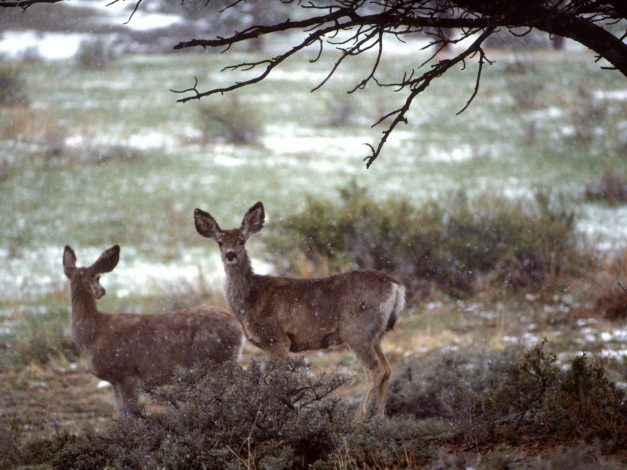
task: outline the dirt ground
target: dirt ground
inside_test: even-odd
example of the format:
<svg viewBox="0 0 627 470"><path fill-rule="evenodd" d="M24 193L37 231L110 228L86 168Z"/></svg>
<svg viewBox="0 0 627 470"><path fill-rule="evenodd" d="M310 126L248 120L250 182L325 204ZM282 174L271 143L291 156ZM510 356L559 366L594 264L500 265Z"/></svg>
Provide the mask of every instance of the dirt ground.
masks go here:
<svg viewBox="0 0 627 470"><path fill-rule="evenodd" d="M64 367L57 366L44 369L32 366L24 370L16 372L12 371L0 373L0 414L1 428L12 428L18 430L20 439L47 436L62 430L77 433L88 424L97 430L111 420L113 411L111 386L99 387L99 380L80 368Z"/></svg>

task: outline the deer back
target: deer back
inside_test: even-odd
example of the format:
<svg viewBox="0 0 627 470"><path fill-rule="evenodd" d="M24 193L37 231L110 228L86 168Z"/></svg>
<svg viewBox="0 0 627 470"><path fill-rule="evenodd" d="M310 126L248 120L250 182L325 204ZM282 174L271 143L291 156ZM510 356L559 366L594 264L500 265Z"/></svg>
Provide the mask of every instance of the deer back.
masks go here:
<svg viewBox="0 0 627 470"><path fill-rule="evenodd" d="M86 356L92 372L100 378L114 382L128 376L135 376L152 385L164 383L173 375L177 367L188 368L199 362L207 360L221 362L237 357L242 344L243 334L242 329L236 318L224 311L209 307L198 308L160 314L106 314L96 343L87 351Z"/></svg>
<svg viewBox="0 0 627 470"><path fill-rule="evenodd" d="M283 335L289 338L291 351L313 350L351 342L356 338L365 341L378 340L388 330L394 309L389 306L396 301L398 283L386 274L371 270L359 270L323 278L304 279L255 275L245 305L243 323L252 342L263 348L270 346Z"/></svg>

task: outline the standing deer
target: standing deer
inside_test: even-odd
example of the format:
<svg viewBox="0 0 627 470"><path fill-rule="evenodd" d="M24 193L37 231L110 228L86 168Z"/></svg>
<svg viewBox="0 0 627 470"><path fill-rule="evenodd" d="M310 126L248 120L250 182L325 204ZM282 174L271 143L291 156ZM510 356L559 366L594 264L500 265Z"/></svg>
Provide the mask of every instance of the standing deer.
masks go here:
<svg viewBox="0 0 627 470"><path fill-rule="evenodd" d="M254 275L245 245L249 237L263 228L265 214L262 202L257 202L245 215L240 228L223 230L209 213L196 209L194 214L196 230L203 236L212 239L218 244L226 275L225 294L231 308L241 321L248 339L273 357L285 358L289 352L325 349L334 345L347 344L367 372L367 389L356 410L354 421L367 417L367 406L376 393L374 418L382 419L391 370L381 347L381 340L385 333L392 329L405 304L405 287L388 275L374 270L361 270L315 279L305 279Z"/></svg>
<svg viewBox="0 0 627 470"><path fill-rule="evenodd" d="M237 319L228 312L209 306L204 306L159 314L142 315L138 314L116 314L102 313L97 309L96 300L105 295L105 289L99 284L100 274L112 271L118 263L120 247L116 245L102 253L96 262L88 267L76 267L76 253L68 246L64 247L63 262L65 275L70 279L72 311L71 318L71 332L74 340L82 352L91 373L100 379L108 381L113 385L115 414L119 418L126 416L137 403L140 381L152 386L169 383L178 367L188 368L207 359L219 363L236 359L241 351L244 339L243 329Z"/></svg>

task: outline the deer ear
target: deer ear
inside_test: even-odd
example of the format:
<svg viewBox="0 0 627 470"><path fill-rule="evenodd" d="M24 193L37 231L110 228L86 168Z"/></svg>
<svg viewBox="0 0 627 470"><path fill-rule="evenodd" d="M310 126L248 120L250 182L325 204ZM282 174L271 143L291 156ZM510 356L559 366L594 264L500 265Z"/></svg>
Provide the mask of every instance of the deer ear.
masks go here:
<svg viewBox="0 0 627 470"><path fill-rule="evenodd" d="M244 217L242 224L241 229L247 239L248 236L261 230L263 227L265 216L264 208L262 203L263 202L259 201L249 209Z"/></svg>
<svg viewBox="0 0 627 470"><path fill-rule="evenodd" d="M64 272L67 277L71 278L76 269L76 257L75 253L70 246L66 245L64 250L63 257L63 262Z"/></svg>
<svg viewBox="0 0 627 470"><path fill-rule="evenodd" d="M115 245L101 254L97 261L91 266L91 270L97 273L104 273L112 271L117 265L119 261L120 248L119 245Z"/></svg>
<svg viewBox="0 0 627 470"><path fill-rule="evenodd" d="M210 238L215 240L219 233L221 233L221 229L213 217L208 213L201 210L197 208L194 212L194 221L197 232L201 235L207 238Z"/></svg>

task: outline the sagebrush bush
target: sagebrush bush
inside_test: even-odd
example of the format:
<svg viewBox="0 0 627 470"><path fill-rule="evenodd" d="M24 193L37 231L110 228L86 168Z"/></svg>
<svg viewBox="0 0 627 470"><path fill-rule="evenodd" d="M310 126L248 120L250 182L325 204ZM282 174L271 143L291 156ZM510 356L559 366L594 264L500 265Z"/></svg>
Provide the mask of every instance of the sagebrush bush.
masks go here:
<svg viewBox="0 0 627 470"><path fill-rule="evenodd" d="M513 349L489 355L469 355L446 358L433 369L421 370L420 365L410 366L391 384L388 411L393 414L424 414L449 420L457 435L454 440L474 447L499 442L524 445L526 441L561 443L576 443L581 441L599 446L603 452L614 453L627 446L627 405L625 392L608 379L601 363L592 363L586 355L577 356L569 367L563 368L558 365L555 354L545 351L545 342L523 351ZM434 384L426 384L434 379L432 372L436 369L440 371Z"/></svg>
<svg viewBox="0 0 627 470"><path fill-rule="evenodd" d="M349 413L340 400L332 394L348 380L337 374L312 375L303 360L290 361L281 364L275 361L252 361L246 370L235 364L228 364L216 371L208 365L187 371L180 371L174 385L147 390L159 408L159 412L146 409L139 410L137 419L114 424L109 433L86 445L84 441L66 448L55 457L55 468L78 468L74 463L79 455L86 459L85 450L88 446L97 463L128 468L274 468L303 468L332 454L340 444L337 440L337 431L349 429Z"/></svg>
<svg viewBox="0 0 627 470"><path fill-rule="evenodd" d="M115 57L113 50L109 41L101 38L96 38L98 39L82 41L80 45L75 57L75 60L78 67L86 69L103 69L107 67L111 64Z"/></svg>
<svg viewBox="0 0 627 470"><path fill-rule="evenodd" d="M602 316L611 321L624 321L627 317L627 248L621 251L612 253L607 253L599 262L599 273L595 278L591 290L596 300L592 306L585 310L586 314L592 316Z"/></svg>
<svg viewBox="0 0 627 470"><path fill-rule="evenodd" d="M245 468L249 469L424 468L517 468L524 460L529 468L548 468L565 460L565 453L556 451L542 459L530 458L540 448L569 449L582 457L578 468L593 468L583 463L598 464L600 468L612 468L612 455L620 456L627 443L627 405L624 393L606 378L602 364L592 362L585 356L578 356L569 367L559 367L554 354L546 351L544 342L526 350L514 348L499 352L442 356L426 365L412 362L393 381L388 402L389 420L351 425L351 412L337 395L347 378L334 372L315 376L303 360L273 361L252 361L244 368L232 363L216 369L210 364L179 372L173 384L148 390L152 403L137 409L135 418L114 422L101 433L88 430L76 436L61 432L49 438L20 442L18 428L0 425L1 464L18 466L40 464L62 469L121 468L130 469ZM491 449L488 456L476 455L483 449Z"/></svg>
<svg viewBox="0 0 627 470"><path fill-rule="evenodd" d="M30 103L21 77L19 71L15 68L10 68L4 67L0 69L0 106L26 106Z"/></svg>
<svg viewBox="0 0 627 470"><path fill-rule="evenodd" d="M595 95L589 83L580 83L577 88L577 93L575 99L572 104L569 117L572 125L573 131L572 140L579 145L590 145L595 141L600 129L607 127L608 107L607 103L599 99Z"/></svg>
<svg viewBox="0 0 627 470"><path fill-rule="evenodd" d="M528 110L537 108L539 105L539 98L543 90L545 83L541 77L537 74L535 63L527 61L520 61L519 60L506 64L504 74L506 81L506 87L514 101L517 110Z"/></svg>
<svg viewBox="0 0 627 470"><path fill-rule="evenodd" d="M406 200L395 198L378 201L371 197L365 189L352 183L339 190L339 198L333 200L309 197L302 211L284 218L272 228L271 236L265 238L268 256L283 271L293 271L300 256L304 255L315 266L330 266L331 271L356 267L380 269L392 273L408 287L410 294L431 283L450 293L463 294L473 292L479 281L496 282L517 288L537 288L572 269L575 263L582 258L576 238L574 213L558 201L538 192L533 201L513 201L502 196L486 194L471 198L462 192L441 200L428 202L419 207Z"/></svg>
<svg viewBox="0 0 627 470"><path fill-rule="evenodd" d="M238 145L257 144L261 141L264 131L262 118L255 109L242 103L234 94L219 106L212 104L201 105L198 109L200 129L204 142L215 141L221 141Z"/></svg>
<svg viewBox="0 0 627 470"><path fill-rule="evenodd" d="M593 201L601 201L610 205L614 205L627 203L627 176L618 174L612 169L608 169L598 181L588 184L585 191L587 199Z"/></svg>

